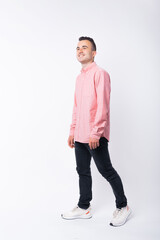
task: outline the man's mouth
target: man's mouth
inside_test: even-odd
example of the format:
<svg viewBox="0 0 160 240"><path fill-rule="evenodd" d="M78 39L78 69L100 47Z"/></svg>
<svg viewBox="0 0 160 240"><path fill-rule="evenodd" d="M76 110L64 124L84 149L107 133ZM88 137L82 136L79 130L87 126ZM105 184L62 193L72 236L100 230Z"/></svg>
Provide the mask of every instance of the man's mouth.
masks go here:
<svg viewBox="0 0 160 240"><path fill-rule="evenodd" d="M79 57L84 56L86 55L83 54L79 54Z"/></svg>

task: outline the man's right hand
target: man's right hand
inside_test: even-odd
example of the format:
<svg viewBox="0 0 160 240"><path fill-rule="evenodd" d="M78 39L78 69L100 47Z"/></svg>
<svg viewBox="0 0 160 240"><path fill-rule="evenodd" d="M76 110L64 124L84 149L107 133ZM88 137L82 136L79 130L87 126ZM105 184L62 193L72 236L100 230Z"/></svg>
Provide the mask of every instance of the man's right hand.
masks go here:
<svg viewBox="0 0 160 240"><path fill-rule="evenodd" d="M74 140L74 136L69 136L68 141L69 148L70 147L72 148L75 147Z"/></svg>

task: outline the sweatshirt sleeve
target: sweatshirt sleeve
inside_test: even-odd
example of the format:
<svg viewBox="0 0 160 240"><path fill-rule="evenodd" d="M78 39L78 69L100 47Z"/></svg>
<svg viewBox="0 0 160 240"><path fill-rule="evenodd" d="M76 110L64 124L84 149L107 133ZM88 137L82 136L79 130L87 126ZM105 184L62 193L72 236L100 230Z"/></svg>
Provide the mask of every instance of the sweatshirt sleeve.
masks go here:
<svg viewBox="0 0 160 240"><path fill-rule="evenodd" d="M110 90L111 92L110 83L110 77L108 73L104 71L100 71L97 75L95 79L95 85L97 97L97 106L95 118L92 130L91 131L90 138L93 138L100 139L101 136L104 131L105 127L107 123L107 115L110 109Z"/></svg>
<svg viewBox="0 0 160 240"><path fill-rule="evenodd" d="M74 132L76 124L76 112L77 106L76 99L76 95L74 92L74 102L73 107L72 118L72 122L70 126L70 130L69 134L70 136L74 136Z"/></svg>

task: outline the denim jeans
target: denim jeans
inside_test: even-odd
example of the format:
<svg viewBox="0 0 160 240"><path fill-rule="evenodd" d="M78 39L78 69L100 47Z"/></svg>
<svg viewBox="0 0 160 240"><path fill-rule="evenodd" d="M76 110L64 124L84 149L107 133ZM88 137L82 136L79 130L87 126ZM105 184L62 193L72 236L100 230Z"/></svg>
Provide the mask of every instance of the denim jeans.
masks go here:
<svg viewBox="0 0 160 240"><path fill-rule="evenodd" d="M75 148L76 166L76 170L79 176L79 188L80 196L79 200L78 205L81 208L86 209L90 206L90 202L92 199L92 181L90 165L92 156L94 160L98 170L104 178L108 181L112 188L113 192L115 196L116 207L119 208L125 207L127 204L127 200L125 196L123 187L122 182L120 177L116 171L113 167L110 158L108 148L108 141L105 137L101 137L99 140L99 147L92 149L91 150L88 143L82 143L75 141Z"/></svg>

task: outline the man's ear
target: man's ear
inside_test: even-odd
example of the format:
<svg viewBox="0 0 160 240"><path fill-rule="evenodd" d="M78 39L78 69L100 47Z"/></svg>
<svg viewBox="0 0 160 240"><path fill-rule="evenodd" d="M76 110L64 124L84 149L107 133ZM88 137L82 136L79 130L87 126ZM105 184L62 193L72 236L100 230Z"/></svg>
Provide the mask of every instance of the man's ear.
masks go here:
<svg viewBox="0 0 160 240"><path fill-rule="evenodd" d="M94 60L96 53L96 51L93 51L92 54Z"/></svg>
<svg viewBox="0 0 160 240"><path fill-rule="evenodd" d="M91 52L93 53L93 57L95 57L97 53L96 51Z"/></svg>

